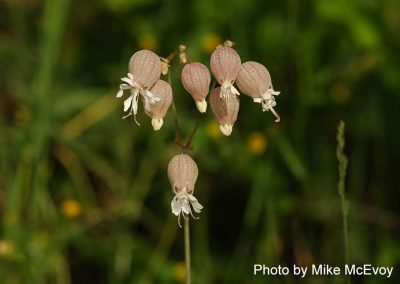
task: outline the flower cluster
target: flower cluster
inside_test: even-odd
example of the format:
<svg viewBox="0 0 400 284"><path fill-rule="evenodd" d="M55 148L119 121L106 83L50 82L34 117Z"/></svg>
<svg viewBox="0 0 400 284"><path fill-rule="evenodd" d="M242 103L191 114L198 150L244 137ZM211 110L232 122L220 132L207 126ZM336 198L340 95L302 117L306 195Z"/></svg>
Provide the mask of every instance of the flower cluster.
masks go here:
<svg viewBox="0 0 400 284"><path fill-rule="evenodd" d="M242 63L239 55L233 48L233 42L227 41L222 45L218 45L211 55L210 62L211 72L205 65L199 62L192 62L186 55L186 46L180 45L178 49L180 62L185 64L181 73L181 80L183 87L193 98L200 113L205 113L207 109L207 95L213 114L217 119L222 133L227 136L231 135L233 126L237 119L240 103L239 98L240 92L252 98L254 102L260 103L263 111L270 111L276 117L275 121L279 122L280 118L275 109L276 105L275 97L281 93L274 90L270 74L265 66L252 60ZM175 56L176 52L163 59L153 52L148 50L141 50L133 54L129 62L127 77L121 78L122 83L116 96L121 98L126 90L130 92L130 96L124 101L124 112L129 112L123 118L133 115L135 121L139 125L136 118L140 96L146 114L152 118L151 123L154 130L158 130L162 127L164 118L173 101L173 93L170 84L160 79L160 75L167 75L170 71L170 60ZM180 218L181 214L185 218L194 213L200 213L202 207L193 195L194 187L198 174L198 167L192 158L186 154L181 154L174 157L170 162L168 168L168 176L175 196L171 202L172 213ZM210 91L211 79L211 73L218 85Z"/></svg>

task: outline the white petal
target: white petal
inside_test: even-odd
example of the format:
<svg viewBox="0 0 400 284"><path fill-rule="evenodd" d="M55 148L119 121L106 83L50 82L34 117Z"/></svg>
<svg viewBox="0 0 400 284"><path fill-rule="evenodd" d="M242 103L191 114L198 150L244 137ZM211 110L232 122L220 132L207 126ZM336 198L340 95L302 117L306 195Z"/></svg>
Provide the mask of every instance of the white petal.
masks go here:
<svg viewBox="0 0 400 284"><path fill-rule="evenodd" d="M127 84L123 83L124 84L120 84L120 89L127 90L127 89L131 89L133 87Z"/></svg>
<svg viewBox="0 0 400 284"><path fill-rule="evenodd" d="M273 89L270 89L266 91L271 94L276 96L280 94L280 92L278 91L274 91Z"/></svg>
<svg viewBox="0 0 400 284"><path fill-rule="evenodd" d="M191 211L190 206L187 200L186 199L183 203L182 201L182 211L187 214L190 214Z"/></svg>
<svg viewBox="0 0 400 284"><path fill-rule="evenodd" d="M159 101L162 99L158 97L155 97L153 93L152 92L148 90L144 90L144 91L140 93L145 97L149 98L150 103L155 103L153 102Z"/></svg>
<svg viewBox="0 0 400 284"><path fill-rule="evenodd" d="M181 211L181 207L179 205L176 199L174 198L171 203L171 205L172 213L177 216L179 215Z"/></svg>
<svg viewBox="0 0 400 284"><path fill-rule="evenodd" d="M193 195L189 195L189 199L194 211L197 213L200 213L202 208L204 207L197 201L197 200Z"/></svg>
<svg viewBox="0 0 400 284"><path fill-rule="evenodd" d="M133 99L133 96L132 95L128 97L124 102L124 112L126 112L131 107Z"/></svg>
<svg viewBox="0 0 400 284"><path fill-rule="evenodd" d="M118 98L122 96L123 94L123 89L119 88L121 89L117 92L116 97L118 97Z"/></svg>
<svg viewBox="0 0 400 284"><path fill-rule="evenodd" d="M204 207L196 200L196 202L192 202L191 204L193 208L193 210L197 213L201 213L201 209Z"/></svg>
<svg viewBox="0 0 400 284"><path fill-rule="evenodd" d="M253 101L257 103L262 103L263 99L261 98L254 98Z"/></svg>
<svg viewBox="0 0 400 284"><path fill-rule="evenodd" d="M128 78L132 81L134 81L133 76L131 73L127 73Z"/></svg>
<svg viewBox="0 0 400 284"><path fill-rule="evenodd" d="M151 103L149 98L145 97L144 98L144 105L145 109L147 112L151 112Z"/></svg>
<svg viewBox="0 0 400 284"><path fill-rule="evenodd" d="M132 86L134 86L133 80L132 82L129 78L123 77L125 78L122 78L120 79L129 85Z"/></svg>
<svg viewBox="0 0 400 284"><path fill-rule="evenodd" d="M232 85L231 84L230 89L232 94L237 95L239 96L240 94L238 90Z"/></svg>

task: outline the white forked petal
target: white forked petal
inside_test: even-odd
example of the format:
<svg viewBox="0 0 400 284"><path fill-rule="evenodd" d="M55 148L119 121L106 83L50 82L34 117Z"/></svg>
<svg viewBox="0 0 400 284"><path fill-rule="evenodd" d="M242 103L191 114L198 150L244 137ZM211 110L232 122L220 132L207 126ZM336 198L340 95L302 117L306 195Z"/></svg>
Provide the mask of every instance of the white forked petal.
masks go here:
<svg viewBox="0 0 400 284"><path fill-rule="evenodd" d="M124 102L124 112L126 112L130 109L129 113L126 115L122 117L124 119L132 115L134 116L134 121L135 119L136 124L140 125L136 119L136 116L138 108L138 104L139 94L141 94L146 97L144 94L147 94L140 85L133 80L133 76L131 73L127 73L127 77L124 77L120 79L125 83L120 84L120 89L117 94L116 97L122 97L123 95L123 91L126 90L130 90L131 94ZM151 99L150 104L155 99L151 97Z"/></svg>
<svg viewBox="0 0 400 284"><path fill-rule="evenodd" d="M183 218L187 218L190 214L193 218L197 218L193 215L192 209L195 213L201 213L201 211L203 207L193 195L188 193L186 189L187 188L183 188L180 192L176 194L171 203L171 209L173 214L178 217L179 226L181 227L180 222L180 214L181 216L182 214Z"/></svg>
<svg viewBox="0 0 400 284"><path fill-rule="evenodd" d="M253 101L257 103L261 103L263 112L264 111L271 111L274 115L276 117L275 122L279 122L280 121L280 117L274 109L275 105L276 107L276 102L274 96L276 96L280 94L280 92L275 91L272 89L268 89L266 92L261 95L261 98L254 98Z"/></svg>
<svg viewBox="0 0 400 284"><path fill-rule="evenodd" d="M230 89L232 94L237 95L239 96L240 94L238 90L231 84Z"/></svg>
<svg viewBox="0 0 400 284"><path fill-rule="evenodd" d="M127 84L123 83L124 84L120 84L120 89L125 90L131 89L133 87Z"/></svg>
<svg viewBox="0 0 400 284"><path fill-rule="evenodd" d="M122 96L123 94L123 90L120 85L120 88L116 95L117 98L118 96L118 98Z"/></svg>
<svg viewBox="0 0 400 284"><path fill-rule="evenodd" d="M197 213L200 213L203 208L203 207L197 200L193 195L189 195L189 199L194 211Z"/></svg>
<svg viewBox="0 0 400 284"><path fill-rule="evenodd" d="M174 198L171 203L171 205L172 213L177 216L179 216L181 210L180 207L181 209L180 202L175 198Z"/></svg>
<svg viewBox="0 0 400 284"><path fill-rule="evenodd" d="M226 80L222 83L221 88L220 98L228 99L226 98L228 98L230 94L236 95L240 95L239 91L233 86L232 82Z"/></svg>
<svg viewBox="0 0 400 284"><path fill-rule="evenodd" d="M281 93L279 91L275 91L272 89L268 89L267 92L268 93L272 94L271 95L277 96Z"/></svg>
<svg viewBox="0 0 400 284"><path fill-rule="evenodd" d="M134 86L134 82L130 79L126 77L122 77L124 78L121 78L121 82L122 81L133 87Z"/></svg>
<svg viewBox="0 0 400 284"><path fill-rule="evenodd" d="M221 87L220 98L222 98L226 99L229 95L230 88L231 84L229 81L225 80L222 84Z"/></svg>
<svg viewBox="0 0 400 284"><path fill-rule="evenodd" d="M124 112L129 111L127 110L131 107L133 99L134 98L133 95L129 96L124 102Z"/></svg>
<svg viewBox="0 0 400 284"><path fill-rule="evenodd" d="M161 98L157 97L155 97L153 93L151 91L147 90L142 90L141 93L145 98L148 98L150 103L153 104L153 103L161 100Z"/></svg>

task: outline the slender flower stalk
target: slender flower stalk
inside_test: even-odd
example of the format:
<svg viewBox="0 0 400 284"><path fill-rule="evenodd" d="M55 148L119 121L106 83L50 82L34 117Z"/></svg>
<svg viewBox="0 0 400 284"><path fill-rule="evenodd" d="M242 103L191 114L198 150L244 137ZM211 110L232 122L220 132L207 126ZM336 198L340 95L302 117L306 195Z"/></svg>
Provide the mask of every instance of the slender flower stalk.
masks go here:
<svg viewBox="0 0 400 284"><path fill-rule="evenodd" d="M185 218L184 225L184 238L185 254L185 258L186 278L186 284L190 284L191 282L191 256L190 237L190 222L189 218Z"/></svg>

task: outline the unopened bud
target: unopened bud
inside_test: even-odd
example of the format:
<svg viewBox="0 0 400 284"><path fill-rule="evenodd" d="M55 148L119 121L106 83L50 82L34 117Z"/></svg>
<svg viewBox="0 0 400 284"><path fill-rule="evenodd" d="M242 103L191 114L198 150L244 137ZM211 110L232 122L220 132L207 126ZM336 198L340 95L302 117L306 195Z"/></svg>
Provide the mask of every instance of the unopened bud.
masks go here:
<svg viewBox="0 0 400 284"><path fill-rule="evenodd" d="M211 108L220 125L220 129L223 134L227 136L231 135L233 125L237 119L239 108L239 98L236 96L231 94L226 98L220 98L220 89L219 87L212 90L210 96L210 102Z"/></svg>
<svg viewBox="0 0 400 284"><path fill-rule="evenodd" d="M235 43L229 40L227 40L224 42L224 46L227 47L232 47L236 44Z"/></svg>
<svg viewBox="0 0 400 284"><path fill-rule="evenodd" d="M151 104L147 98L144 98L143 101L146 114L152 118L152 122L153 129L157 131L162 127L163 123L163 119L172 102L172 89L170 85L166 82L162 80L158 80L155 84L150 90L153 96L159 100L152 103Z"/></svg>
<svg viewBox="0 0 400 284"><path fill-rule="evenodd" d="M179 58L181 63L185 64L187 61L187 57L185 52L186 48L186 46L182 44L181 45L180 44L178 48L179 54Z"/></svg>
<svg viewBox="0 0 400 284"><path fill-rule="evenodd" d="M181 78L184 89L191 95L196 102L196 106L201 113L205 112L207 107L207 103L205 100L209 92L209 88L211 80L211 76L209 71L207 67L201 63L197 62L192 63L188 64L182 69Z"/></svg>

